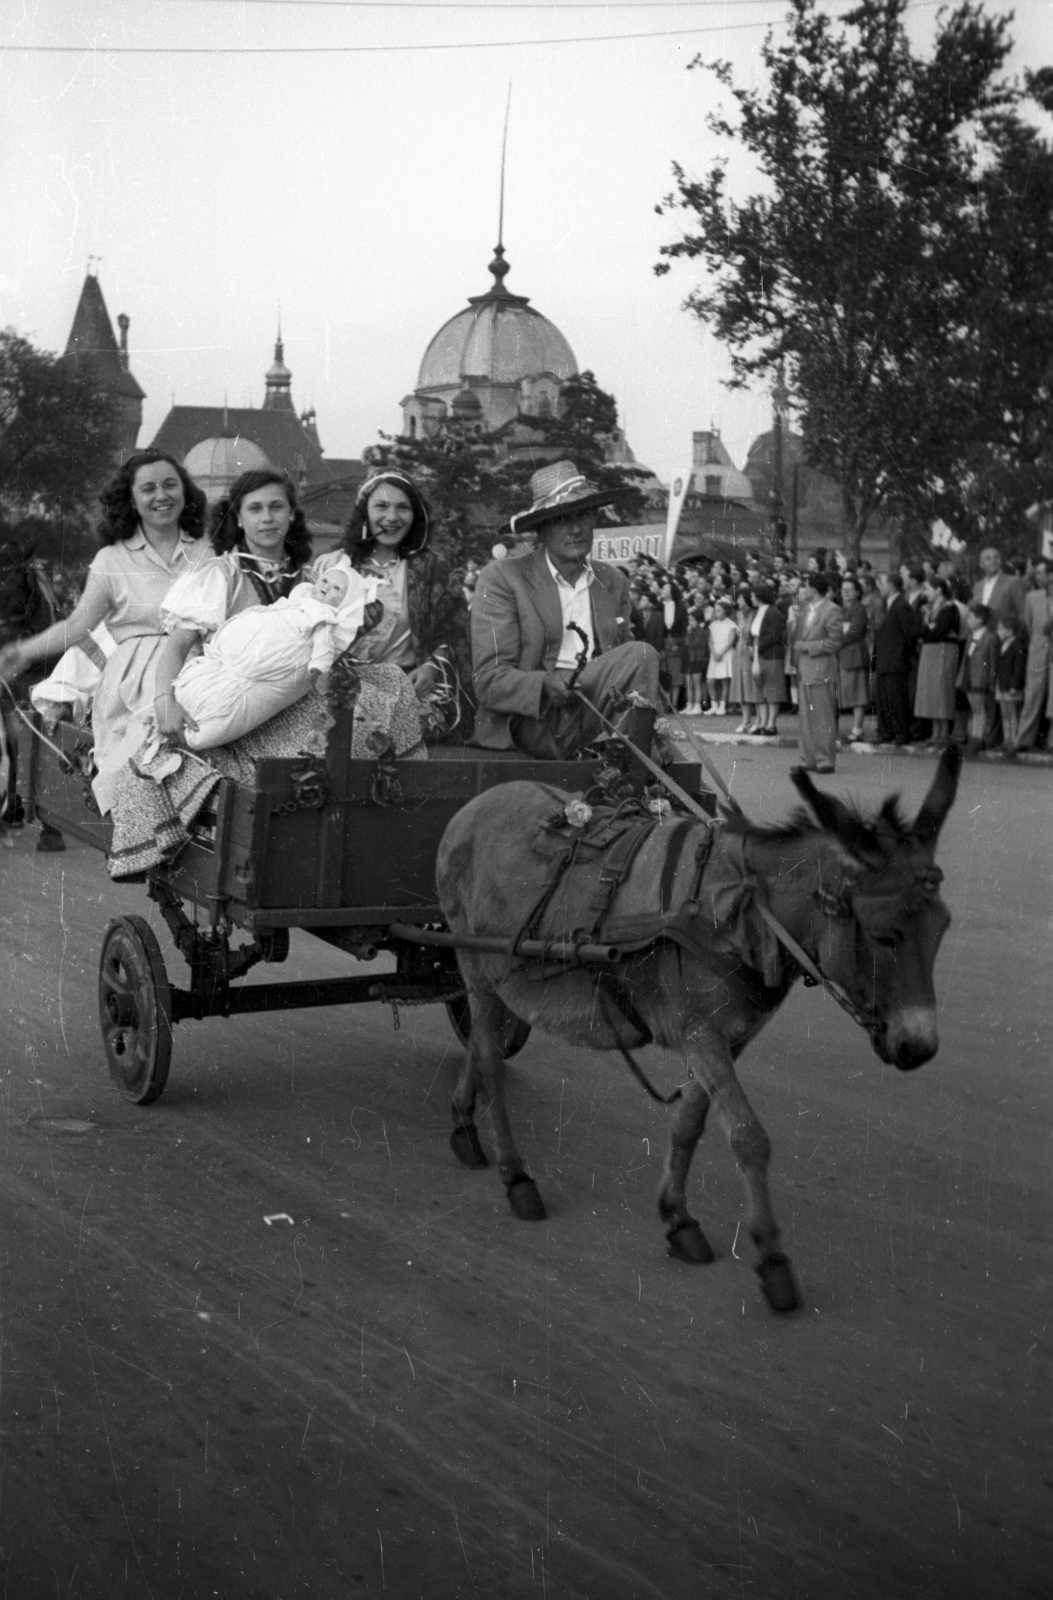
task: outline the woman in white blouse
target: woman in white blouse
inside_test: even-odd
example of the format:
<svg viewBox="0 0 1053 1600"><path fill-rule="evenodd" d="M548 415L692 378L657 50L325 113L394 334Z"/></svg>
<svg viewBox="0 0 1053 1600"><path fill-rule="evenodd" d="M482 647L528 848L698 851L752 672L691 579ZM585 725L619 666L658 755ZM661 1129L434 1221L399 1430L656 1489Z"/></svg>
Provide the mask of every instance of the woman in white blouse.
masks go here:
<svg viewBox="0 0 1053 1600"><path fill-rule="evenodd" d="M94 757L97 771L92 790L103 814L112 808L116 778L142 741L140 715L149 710L157 693L158 671L166 637L161 622L161 607L174 582L210 561L213 551L204 535L206 498L172 456L149 449L130 456L101 495L100 549L90 565L85 591L71 615L35 636L0 649L0 676L15 676L31 664L82 644L103 622L117 647L106 660L93 700Z"/></svg>

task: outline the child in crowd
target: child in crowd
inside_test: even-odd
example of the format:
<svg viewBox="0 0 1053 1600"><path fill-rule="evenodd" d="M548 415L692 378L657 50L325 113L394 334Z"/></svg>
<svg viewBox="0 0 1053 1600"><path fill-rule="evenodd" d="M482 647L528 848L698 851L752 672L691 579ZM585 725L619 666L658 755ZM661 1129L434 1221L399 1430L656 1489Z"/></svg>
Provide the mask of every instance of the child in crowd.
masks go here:
<svg viewBox="0 0 1053 1600"><path fill-rule="evenodd" d="M173 684L173 692L186 717L185 741L192 750L210 749L236 740L301 699L362 632L377 622L376 578L363 578L345 560L326 569L313 584L304 582L269 606L253 606L234 615L207 641L201 654L187 661Z"/></svg>
<svg viewBox="0 0 1053 1600"><path fill-rule="evenodd" d="M1001 620L996 627L999 648L996 669L995 694L1001 713L1004 744L1007 749L1013 749L1016 743L1027 671L1027 642L1013 623Z"/></svg>
<svg viewBox="0 0 1053 1600"><path fill-rule="evenodd" d="M964 689L970 705L970 713L968 747L974 750L980 749L990 732L993 721L998 655L998 640L990 625L993 613L990 608L978 602L968 605L966 613L968 640L959 671L958 686Z"/></svg>
<svg viewBox="0 0 1053 1600"><path fill-rule="evenodd" d="M690 609L686 640L686 659L688 694L687 714L702 714L704 707L704 701L708 698L705 685L709 658L709 631L701 606L697 605Z"/></svg>
<svg viewBox="0 0 1053 1600"><path fill-rule="evenodd" d="M710 656L706 676L712 702L705 715L724 716L726 709L726 699L732 675L732 658L738 632L735 622L731 619L729 602L716 600L713 607L713 618L709 626Z"/></svg>

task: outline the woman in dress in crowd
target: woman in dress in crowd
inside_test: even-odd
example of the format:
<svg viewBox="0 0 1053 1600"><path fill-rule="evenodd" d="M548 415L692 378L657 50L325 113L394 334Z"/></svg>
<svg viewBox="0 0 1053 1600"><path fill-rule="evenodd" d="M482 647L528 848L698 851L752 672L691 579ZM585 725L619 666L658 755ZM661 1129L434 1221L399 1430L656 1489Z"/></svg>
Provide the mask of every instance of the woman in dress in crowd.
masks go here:
<svg viewBox="0 0 1053 1600"><path fill-rule="evenodd" d="M738 587L736 610L736 640L732 656L731 681L729 691L729 704L738 704L742 719L734 732L745 733L755 730L756 724L758 689L753 672L750 627L754 614L751 591L747 585L740 583Z"/></svg>
<svg viewBox="0 0 1053 1600"><path fill-rule="evenodd" d="M839 704L842 709L852 708L852 726L847 736L847 743L860 742L864 737L864 719L870 699L869 676L868 613L863 603L860 583L854 575L848 574L847 570L841 585L842 613L842 643L838 658L839 672Z"/></svg>
<svg viewBox="0 0 1053 1600"><path fill-rule="evenodd" d="M161 622L161 608L174 583L210 563L213 551L204 536L206 499L173 457L148 449L131 455L101 494L100 549L91 564L84 593L70 616L31 638L0 651L0 675L13 676L31 663L80 645L104 622L117 647L104 663L92 705L96 775L92 787L101 812L112 810L117 779L143 739L141 717L150 710L159 691L159 672L167 638Z"/></svg>
<svg viewBox="0 0 1053 1600"><path fill-rule="evenodd" d="M933 743L942 744L949 740L955 718L956 685L960 655L960 614L954 600L951 585L946 579L933 577L928 586L929 596L922 633L914 705L914 718L931 719Z"/></svg>
<svg viewBox="0 0 1053 1600"><path fill-rule="evenodd" d="M753 585L751 597L754 610L749 626L749 634L754 682L756 687L760 717L747 731L768 737L777 737L777 718L780 707L786 702L787 692L784 665L786 645L786 620L775 603L775 588L764 580L757 580Z"/></svg>
<svg viewBox="0 0 1053 1600"><path fill-rule="evenodd" d="M359 490L343 545L356 571L379 578L378 598L384 606L383 619L355 651L357 657L377 666L397 666L407 675L419 700L425 704L426 737L437 740L454 735L459 742L471 737L473 712L469 608L450 566L430 547L430 512L418 488L406 474L384 468L368 477ZM332 554L317 561L319 571L338 556Z"/></svg>

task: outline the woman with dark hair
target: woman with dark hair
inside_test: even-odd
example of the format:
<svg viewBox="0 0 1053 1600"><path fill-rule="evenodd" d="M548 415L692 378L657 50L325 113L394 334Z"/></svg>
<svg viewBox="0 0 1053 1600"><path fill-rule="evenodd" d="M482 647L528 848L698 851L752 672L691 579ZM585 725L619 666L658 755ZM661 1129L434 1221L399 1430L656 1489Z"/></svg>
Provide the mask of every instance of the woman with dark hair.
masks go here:
<svg viewBox="0 0 1053 1600"><path fill-rule="evenodd" d="M423 707L426 738L438 741L455 733L459 741L471 737L473 709L470 697L472 677L468 606L455 572L430 546L430 515L426 502L412 479L398 470L384 468L374 473L360 486L343 545L355 570L379 579L378 599L384 606L383 620L356 648L356 655L369 663L399 666L408 676ZM321 570L338 557L334 554L322 557L316 567Z"/></svg>
<svg viewBox="0 0 1053 1600"><path fill-rule="evenodd" d="M218 557L181 578L168 592L162 613L168 637L157 671L156 714L159 731L174 736L183 732L184 717L171 688L191 652L236 614L252 606L267 605L288 595L295 585L302 582L311 557L310 540L294 484L286 472L271 467L244 472L212 510L211 551Z"/></svg>
<svg viewBox="0 0 1053 1600"><path fill-rule="evenodd" d="M130 455L100 496L102 518L98 529L101 548L91 563L83 595L71 615L38 634L0 650L0 675L12 677L32 663L81 645L104 623L115 649L107 656L92 700L96 775L92 788L102 813L112 808L115 779L142 740L139 714L149 710L157 692L157 675L165 639L160 610L174 582L211 560L211 547L203 536L206 498L172 456L152 449ZM93 641L88 647L101 655Z"/></svg>
<svg viewBox="0 0 1053 1600"><path fill-rule="evenodd" d="M784 663L786 644L786 624L784 615L775 603L775 589L770 583L759 579L753 583L751 597L755 610L749 625L749 634L753 673L760 717L747 731L767 737L778 737L777 719L780 708L787 700L787 691Z"/></svg>
<svg viewBox="0 0 1053 1600"><path fill-rule="evenodd" d="M665 576L659 585L659 599L664 628L660 681L669 695L672 707L676 711L685 680L684 652L688 623L687 608L683 601L679 585L672 578Z"/></svg>
<svg viewBox="0 0 1053 1600"><path fill-rule="evenodd" d="M842 615L842 643L838 658L839 678L839 708L852 710L853 720L846 742L854 744L863 740L866 709L870 701L869 667L870 651L868 636L869 621L858 577L846 569L841 585Z"/></svg>
<svg viewBox="0 0 1053 1600"><path fill-rule="evenodd" d="M929 600L924 616L914 704L914 717L932 720L932 741L937 744L948 743L955 718L956 686L960 655L960 616L952 595L950 583L946 579L933 577L929 584Z"/></svg>

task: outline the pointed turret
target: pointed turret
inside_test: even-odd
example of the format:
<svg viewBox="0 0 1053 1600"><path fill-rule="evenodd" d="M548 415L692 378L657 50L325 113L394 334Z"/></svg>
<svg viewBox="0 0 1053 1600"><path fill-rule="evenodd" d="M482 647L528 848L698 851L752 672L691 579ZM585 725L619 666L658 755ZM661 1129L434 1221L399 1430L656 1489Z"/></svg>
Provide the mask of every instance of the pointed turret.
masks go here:
<svg viewBox="0 0 1053 1600"><path fill-rule="evenodd" d="M272 410L294 410L291 394L291 373L284 362L284 352L280 323L275 345L273 363L265 375L266 388L263 409Z"/></svg>
<svg viewBox="0 0 1053 1600"><path fill-rule="evenodd" d="M129 369L128 340L129 318L123 312L117 320L122 334L118 344L96 274L89 269L83 284L64 355L69 363L90 377L95 388L113 399L118 414L119 428L116 453L118 460L122 460L135 449L142 418L142 403L146 395Z"/></svg>

